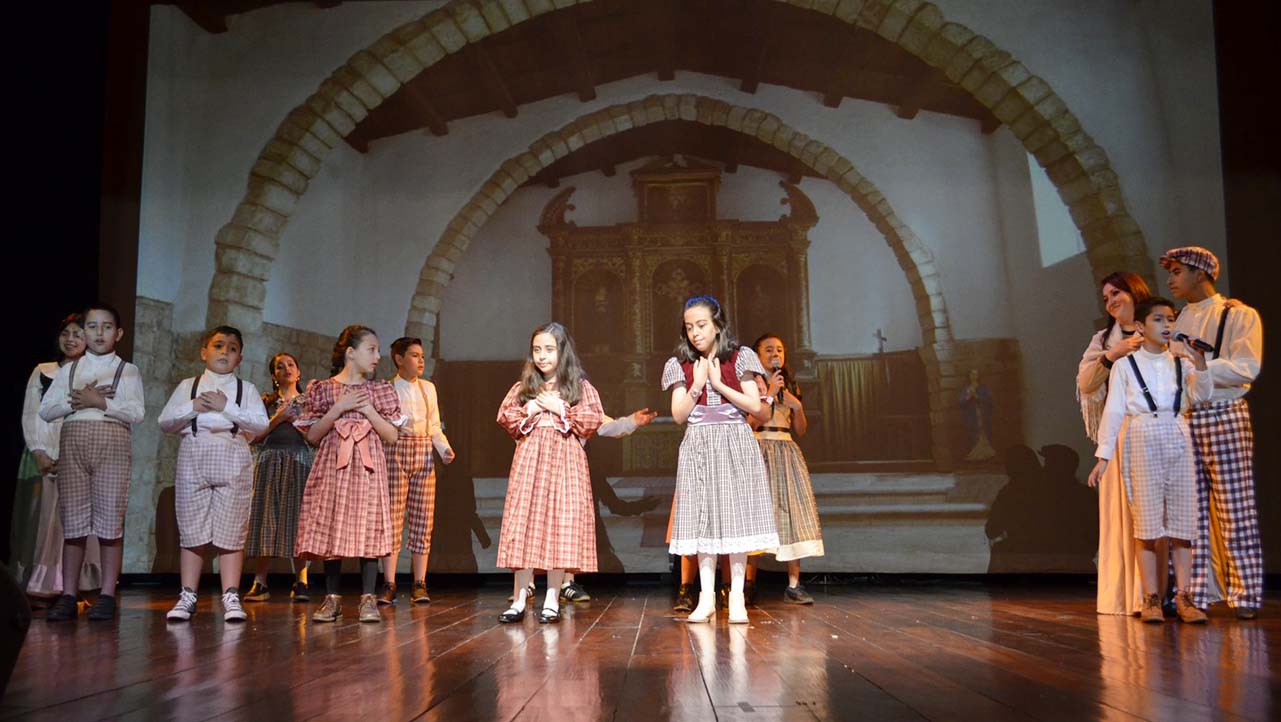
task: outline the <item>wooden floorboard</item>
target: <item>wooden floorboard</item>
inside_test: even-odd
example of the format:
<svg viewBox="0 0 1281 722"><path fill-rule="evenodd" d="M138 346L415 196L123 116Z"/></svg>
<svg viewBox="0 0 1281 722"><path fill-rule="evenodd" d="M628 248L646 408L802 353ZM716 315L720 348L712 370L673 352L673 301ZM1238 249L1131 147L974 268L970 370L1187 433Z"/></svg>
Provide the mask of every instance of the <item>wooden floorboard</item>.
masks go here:
<svg viewBox="0 0 1281 722"><path fill-rule="evenodd" d="M0 720L71 722L78 720L522 720L598 720L652 722L663 720L877 720L892 722L951 720L1272 720L1281 712L1281 605L1270 601L1256 621L1242 622L1216 609L1208 626L1142 625L1134 619L1094 615L1092 588L1071 585L1026 587L960 581L815 588L814 607L785 606L777 588L764 588L750 625L686 624L671 609L671 589L642 583L592 588L593 601L565 607L561 624L540 626L532 613L519 625L499 625L495 616L506 607L507 585L434 591L431 606L384 608L383 624L361 624L355 620L356 594L347 594L344 620L329 626L308 621L315 604L292 604L285 599L247 606L251 619L240 625L224 623L205 593L193 622L173 625L163 619L173 595L143 588L125 589L118 623L50 625L36 618L1 706Z"/></svg>

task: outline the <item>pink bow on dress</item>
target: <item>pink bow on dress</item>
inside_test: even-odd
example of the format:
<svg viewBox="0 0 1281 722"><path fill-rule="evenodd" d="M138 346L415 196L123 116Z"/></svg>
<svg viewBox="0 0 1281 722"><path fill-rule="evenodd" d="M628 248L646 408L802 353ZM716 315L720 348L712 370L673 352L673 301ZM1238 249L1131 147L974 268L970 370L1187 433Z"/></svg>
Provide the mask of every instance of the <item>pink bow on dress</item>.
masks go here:
<svg viewBox="0 0 1281 722"><path fill-rule="evenodd" d="M359 456L361 462L366 470L374 471L373 458L370 446L370 434L373 430L372 424L366 419L339 418L334 424L333 430L341 437L341 444L338 453L337 468L342 469L347 467L351 461L354 453Z"/></svg>

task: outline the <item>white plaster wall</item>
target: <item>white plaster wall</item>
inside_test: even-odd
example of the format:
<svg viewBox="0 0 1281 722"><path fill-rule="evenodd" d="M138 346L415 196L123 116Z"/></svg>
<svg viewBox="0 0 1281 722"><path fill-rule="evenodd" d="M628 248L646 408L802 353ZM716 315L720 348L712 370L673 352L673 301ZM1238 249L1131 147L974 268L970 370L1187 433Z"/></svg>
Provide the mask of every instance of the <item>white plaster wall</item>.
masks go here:
<svg viewBox="0 0 1281 722"><path fill-rule="evenodd" d="M214 35L204 32L174 6L152 6L140 238L139 294L175 303L175 327L185 330L203 327L214 260L214 235L227 222L244 191L249 168L286 113L305 99L334 68L389 30L440 6L441 2L349 2L324 11L306 3L283 4L229 17L229 32ZM303 199L314 217L332 211L331 217L317 220L317 225L335 233L342 229L340 208ZM334 277L314 278L319 287L342 285ZM345 149L338 149L326 163L340 162Z"/></svg>
<svg viewBox="0 0 1281 722"><path fill-rule="evenodd" d="M934 0L949 21L961 23L990 38L1054 88L1109 157L1120 178L1130 211L1142 227L1154 259L1166 248L1194 243L1211 249L1223 259L1226 251L1211 3L1204 0L1142 0L1135 2L1103 0Z"/></svg>

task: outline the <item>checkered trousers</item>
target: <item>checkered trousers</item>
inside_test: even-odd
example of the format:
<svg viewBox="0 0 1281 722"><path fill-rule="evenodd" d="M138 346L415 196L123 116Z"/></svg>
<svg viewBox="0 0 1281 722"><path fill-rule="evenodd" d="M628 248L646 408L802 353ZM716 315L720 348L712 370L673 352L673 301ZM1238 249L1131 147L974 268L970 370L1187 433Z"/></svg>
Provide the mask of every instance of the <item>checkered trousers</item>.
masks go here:
<svg viewBox="0 0 1281 722"><path fill-rule="evenodd" d="M1189 419L1196 456L1197 487L1200 515L1194 549L1191 592L1197 605L1203 607L1220 599L1216 590L1225 590L1229 606L1261 607L1263 587L1263 561L1254 490L1253 459L1253 434L1247 403L1243 398L1213 403L1194 409ZM1212 570L1217 589L1210 588Z"/></svg>
<svg viewBox="0 0 1281 722"><path fill-rule="evenodd" d="M194 548L210 544L222 550L233 551L243 549L247 531L253 491L253 471L252 454L248 444L242 436L204 431L195 435L184 436L179 448L175 486L175 505L180 544L183 548Z"/></svg>
<svg viewBox="0 0 1281 722"><path fill-rule="evenodd" d="M725 554L775 550L779 545L773 502L760 448L747 423L713 423L688 426L679 451L672 529L669 548L670 554L687 555L698 553Z"/></svg>
<svg viewBox="0 0 1281 722"><path fill-rule="evenodd" d="M81 420L64 422L60 437L60 454L57 471L58 507L65 540L92 536L102 540L122 539L131 475L131 433L128 426L112 421Z"/></svg>
<svg viewBox="0 0 1281 722"><path fill-rule="evenodd" d="M435 484L431 441L429 436L408 436L403 433L397 441L385 446L389 488L393 555L400 551L404 532L406 511L408 511L408 534L405 545L411 553L426 554L430 553L430 539L434 516Z"/></svg>
<svg viewBox="0 0 1281 722"><path fill-rule="evenodd" d="M1129 498L1135 539L1154 540L1166 537L1190 541L1195 537L1197 525L1197 506L1196 479L1191 439L1186 420L1163 411L1160 415L1138 415L1130 417L1126 441L1121 451L1121 473Z"/></svg>

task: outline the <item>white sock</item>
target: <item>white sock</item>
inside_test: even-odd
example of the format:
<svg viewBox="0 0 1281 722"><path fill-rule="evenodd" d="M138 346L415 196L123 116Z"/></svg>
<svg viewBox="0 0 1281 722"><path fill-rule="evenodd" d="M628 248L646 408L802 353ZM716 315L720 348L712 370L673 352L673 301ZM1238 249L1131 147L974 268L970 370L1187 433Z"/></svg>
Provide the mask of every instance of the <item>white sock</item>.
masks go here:
<svg viewBox="0 0 1281 722"><path fill-rule="evenodd" d="M698 561L699 575L701 591L714 594L716 590L715 580L716 576L716 568L717 556L713 554L698 553Z"/></svg>
<svg viewBox="0 0 1281 722"><path fill-rule="evenodd" d="M547 570L547 588L543 608L552 611L558 611L559 607L559 591L564 573L563 570Z"/></svg>
<svg viewBox="0 0 1281 722"><path fill-rule="evenodd" d="M731 591L735 593L743 593L745 576L747 555L743 553L729 555L731 574Z"/></svg>
<svg viewBox="0 0 1281 722"><path fill-rule="evenodd" d="M513 601L511 608L519 612L525 610L529 585L532 580L532 570L527 569L517 570L515 575L516 581L516 588Z"/></svg>

